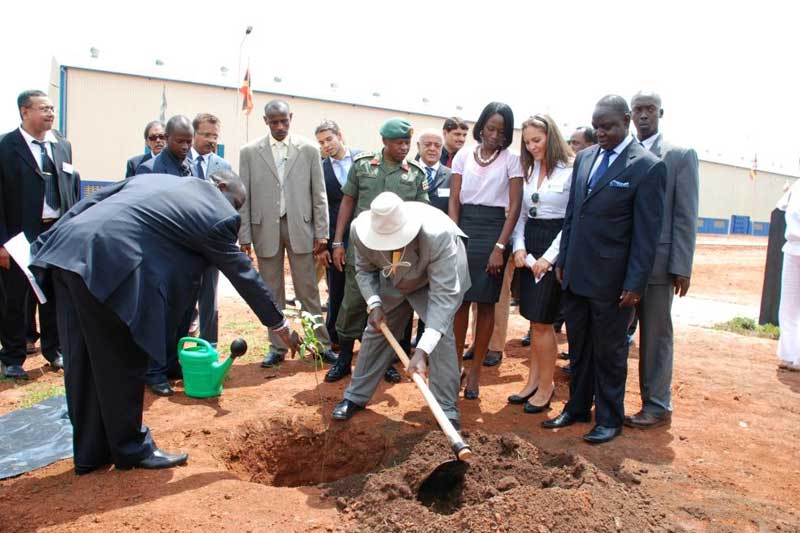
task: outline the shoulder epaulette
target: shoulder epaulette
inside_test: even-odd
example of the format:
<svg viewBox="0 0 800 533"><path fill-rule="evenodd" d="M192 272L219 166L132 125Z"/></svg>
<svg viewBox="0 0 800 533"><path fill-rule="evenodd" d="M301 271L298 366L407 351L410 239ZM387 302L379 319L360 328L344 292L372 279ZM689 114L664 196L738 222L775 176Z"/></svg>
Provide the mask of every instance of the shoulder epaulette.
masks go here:
<svg viewBox="0 0 800 533"><path fill-rule="evenodd" d="M425 170L423 166L419 161L411 159L408 159L407 162L413 166L414 166L424 174Z"/></svg>
<svg viewBox="0 0 800 533"><path fill-rule="evenodd" d="M373 157L377 154L375 152L363 151L358 154L352 157L354 162L368 157Z"/></svg>

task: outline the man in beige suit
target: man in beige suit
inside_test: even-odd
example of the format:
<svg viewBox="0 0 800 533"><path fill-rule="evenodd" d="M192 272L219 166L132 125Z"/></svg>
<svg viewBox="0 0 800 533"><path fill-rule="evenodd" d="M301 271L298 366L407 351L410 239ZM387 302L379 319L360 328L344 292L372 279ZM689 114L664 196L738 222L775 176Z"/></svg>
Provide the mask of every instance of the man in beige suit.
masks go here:
<svg viewBox="0 0 800 533"><path fill-rule="evenodd" d="M242 251L251 256L254 250L258 260L259 271L266 284L275 292L279 308L285 308L285 292L283 272L284 254L288 255L295 295L303 310L315 315L321 315L321 309L314 257L326 249L329 230L327 198L319 151L315 144L299 136L289 134L292 114L287 103L281 100L273 100L265 105L264 120L270 130L269 134L243 147L240 152L240 174L247 191L247 199L240 211L242 219L239 238ZM261 364L266 368L282 362L288 349L277 336L270 334L271 348ZM324 324L315 331L325 349L324 360L335 363L336 355L330 350L330 339Z"/></svg>

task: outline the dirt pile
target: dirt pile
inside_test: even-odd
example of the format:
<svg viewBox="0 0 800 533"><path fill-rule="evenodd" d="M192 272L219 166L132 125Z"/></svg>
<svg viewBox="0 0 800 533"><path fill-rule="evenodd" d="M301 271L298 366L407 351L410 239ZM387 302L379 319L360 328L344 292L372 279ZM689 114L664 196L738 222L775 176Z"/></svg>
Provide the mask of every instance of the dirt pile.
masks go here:
<svg viewBox="0 0 800 533"><path fill-rule="evenodd" d="M355 475L331 484L327 496L334 498L339 509L349 520L348 530L391 532L465 532L506 531L511 532L668 531L666 513L638 487L628 485L604 473L581 456L547 454L513 434L497 435L474 432L468 437L475 454L462 484L427 505L419 500L418 491L425 478L437 464L452 458L444 437L436 432L409 444L402 457L395 458L394 465L374 473Z"/></svg>

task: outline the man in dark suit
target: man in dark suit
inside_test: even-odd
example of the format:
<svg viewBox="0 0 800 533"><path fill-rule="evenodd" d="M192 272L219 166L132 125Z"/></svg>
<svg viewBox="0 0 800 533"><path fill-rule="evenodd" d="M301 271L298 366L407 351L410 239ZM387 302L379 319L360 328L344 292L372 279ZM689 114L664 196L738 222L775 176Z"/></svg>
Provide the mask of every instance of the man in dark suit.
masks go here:
<svg viewBox="0 0 800 533"><path fill-rule="evenodd" d="M177 115L169 119L166 126L166 147L159 155L144 162L137 167L136 175L149 174L167 174L180 177L197 176L197 166L190 156L194 138L194 129L187 116ZM152 392L160 396L171 396L174 392L168 381L169 378L180 378L182 374L177 357L177 347L167 338L167 355L164 361L152 360L146 376L146 380ZM181 321L180 330L185 335L189 331L193 314L193 310Z"/></svg>
<svg viewBox="0 0 800 533"><path fill-rule="evenodd" d="M141 468L165 468L186 462L187 454L170 454L157 449L148 429L142 426L143 384L149 357L163 363L166 358L165 338L178 343L180 321L194 307L201 276L211 263L222 271L265 326L280 337L294 352L300 342L276 306L273 297L246 255L236 245L240 219L236 210L244 203L245 191L240 179L230 171L211 175L212 182L156 174L153 179L129 179L101 189L71 209L53 229L40 237L33 262L34 268L48 269L52 274L66 359L65 380L68 408L73 427L75 473L84 474L113 462L118 469Z"/></svg>
<svg viewBox="0 0 800 533"><path fill-rule="evenodd" d="M50 228L60 216L80 199L80 179L72 164L72 150L69 142L53 133L52 127L55 116L53 104L44 92L34 90L20 93L17 102L22 123L20 127L6 134L0 141L0 237L0 290L4 297L0 299L0 340L3 346L0 358L4 366L4 377L27 379L28 375L22 367L26 358L26 324L27 306L33 298L26 276L2 245L22 231L29 242L35 241L41 233ZM42 333L41 351L53 369L63 368L54 303L49 299L46 304L38 306Z"/></svg>
<svg viewBox="0 0 800 533"><path fill-rule="evenodd" d="M570 385L570 399L561 415L542 424L547 428L565 427L579 421L590 422L592 402L596 408L596 425L583 439L591 443L607 442L621 433L624 419L624 399L627 364L626 330L635 306L644 294L652 267L662 222L666 169L664 163L637 143L629 133L630 111L627 102L619 96L606 96L597 103L592 118L599 145L582 151L576 156L556 272L565 292L567 330L573 369Z"/></svg>
<svg viewBox="0 0 800 533"><path fill-rule="evenodd" d="M337 123L332 120L325 120L315 129L315 136L320 146L320 152L324 157L322 166L328 203L329 222L329 238L327 248L318 258L326 267L327 281L329 293L329 303L326 321L326 327L333 343L340 344L335 326L344 293L345 274L334 267L331 260L331 244L334 240L335 232L335 222L338 217L339 209L343 195L342 188L346 182L349 171L353 163L353 157L362 151L346 147L341 131ZM339 379L340 367L334 365L326 375ZM349 239L349 223L344 238L345 247Z"/></svg>
<svg viewBox="0 0 800 533"><path fill-rule="evenodd" d="M624 420L626 425L643 429L656 427L670 422L672 413L671 388L673 361L673 333L671 310L674 295L685 296L689 289L696 236L699 196L699 165L695 150L678 147L665 142L659 130L659 121L663 114L660 95L649 92L639 92L631 99L632 119L637 131L637 139L644 147L662 160L667 169L663 223L656 250L654 264L645 293L637 305L637 313L640 324L639 375L642 406L640 411Z"/></svg>
<svg viewBox="0 0 800 533"><path fill-rule="evenodd" d="M177 115L170 118L166 125L166 148L157 156L139 164L136 170L136 175L153 173L158 174L167 174L175 176L196 176L196 169L190 157L190 152L193 142L194 130L188 118L182 115Z"/></svg>
<svg viewBox="0 0 800 533"><path fill-rule="evenodd" d="M194 174L201 179L223 170L232 171L231 165L216 153L221 126L221 121L214 115L207 113L200 113L193 119L192 126L194 131L193 144L191 150L191 158L194 164ZM210 266L207 272L203 275L198 302L199 330L200 336L215 347L218 339L218 304L217 291L219 272L214 266Z"/></svg>
<svg viewBox="0 0 800 533"><path fill-rule="evenodd" d="M161 121L156 120L148 123L145 127L144 134L145 143L149 150L142 154L134 156L127 160L125 178L128 178L136 174L136 169L140 164L157 156L162 151L166 144L166 137L164 125Z"/></svg>
<svg viewBox="0 0 800 533"><path fill-rule="evenodd" d="M466 141L469 128L468 124L461 118L453 116L446 119L443 125L442 132L444 144L440 158L441 164L451 168L453 159L458 151L462 148Z"/></svg>

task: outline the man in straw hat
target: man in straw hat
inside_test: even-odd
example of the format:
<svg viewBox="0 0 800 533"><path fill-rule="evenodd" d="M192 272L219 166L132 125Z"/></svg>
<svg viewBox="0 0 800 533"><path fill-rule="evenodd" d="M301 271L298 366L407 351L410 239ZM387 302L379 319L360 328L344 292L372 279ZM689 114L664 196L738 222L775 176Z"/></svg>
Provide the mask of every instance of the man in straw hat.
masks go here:
<svg viewBox="0 0 800 533"><path fill-rule="evenodd" d="M429 386L448 418L459 428L459 412L456 404L459 388L459 368L452 328L454 315L470 285L465 247L466 235L440 210L421 202L404 202L393 192L385 192L378 195L370 205L371 209L360 214L352 223L350 241L356 252L356 280L369 310L368 325L362 337L362 347L351 382L344 395L344 399L334 408L333 419L346 420L367 404L394 356L393 351L381 332L380 325L384 321L397 337L404 332L413 309L427 325L411 359L408 373L418 372L425 375L430 364Z"/></svg>

